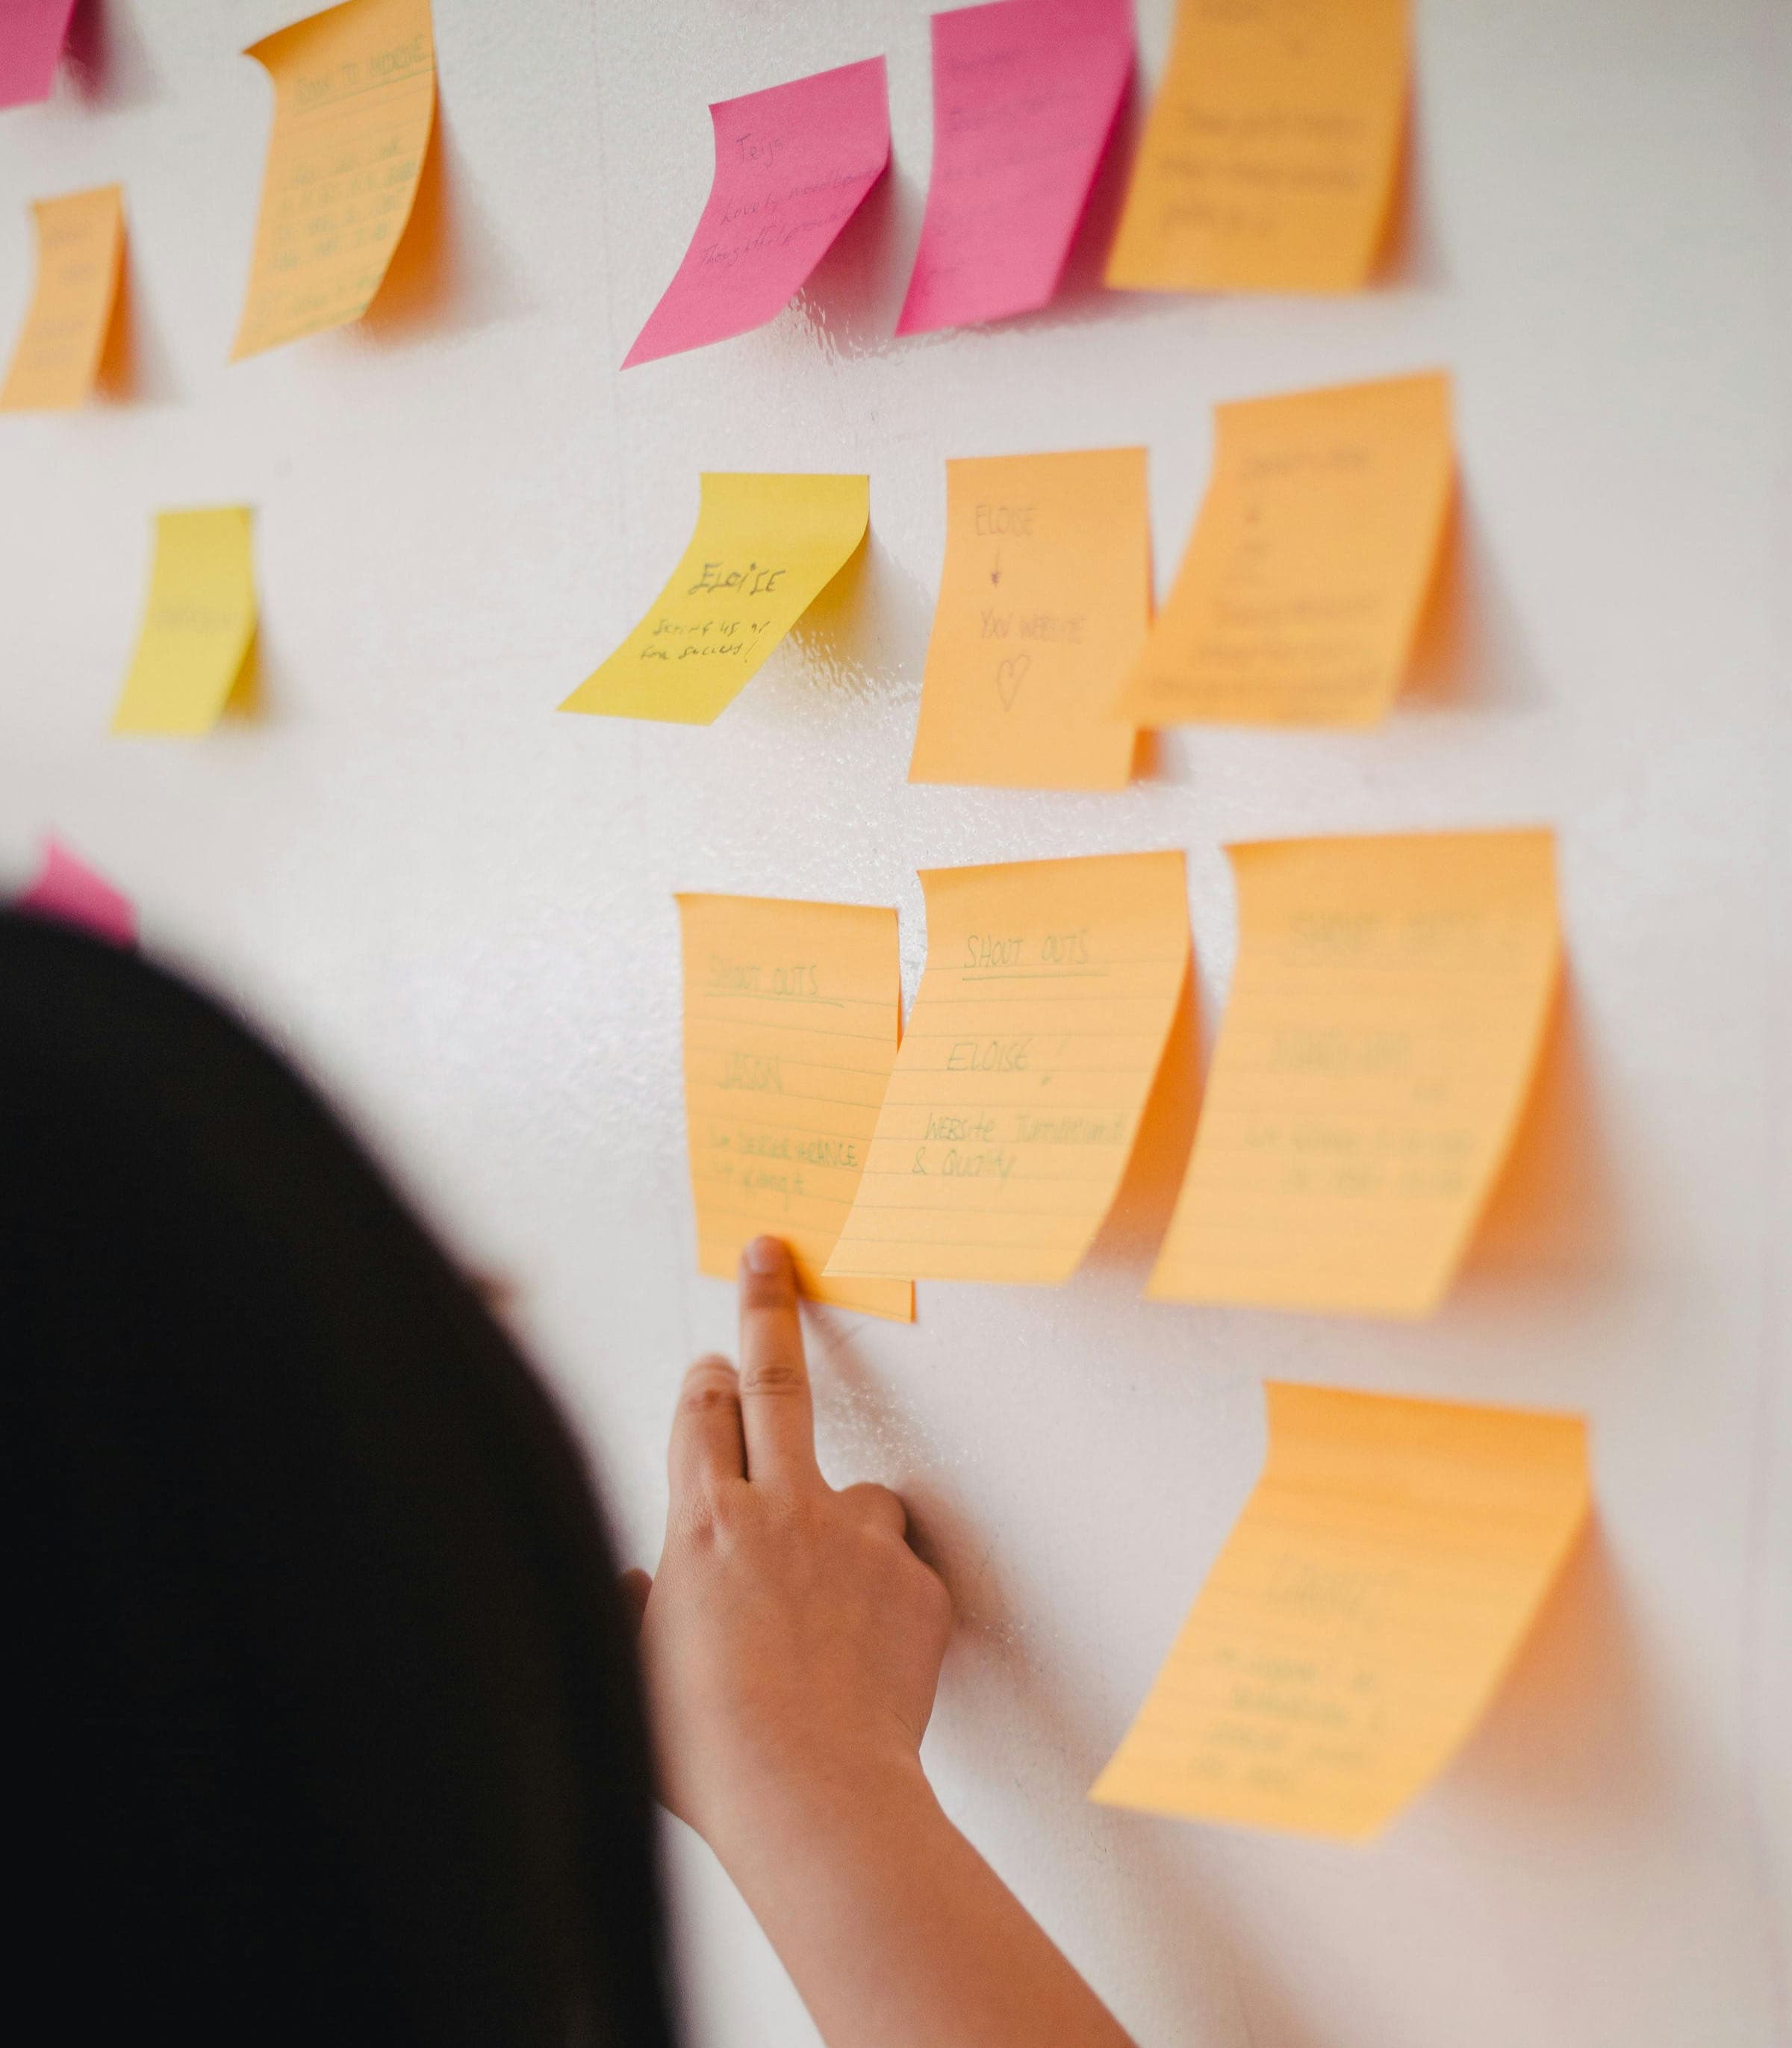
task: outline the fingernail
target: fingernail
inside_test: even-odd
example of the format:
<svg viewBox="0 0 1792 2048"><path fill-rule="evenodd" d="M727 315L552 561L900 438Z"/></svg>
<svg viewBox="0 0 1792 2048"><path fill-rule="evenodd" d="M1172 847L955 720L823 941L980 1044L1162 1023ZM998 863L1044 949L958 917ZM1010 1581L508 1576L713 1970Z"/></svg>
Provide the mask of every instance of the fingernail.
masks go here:
<svg viewBox="0 0 1792 2048"><path fill-rule="evenodd" d="M744 1260L750 1270L762 1276L781 1273L784 1269L787 1255L781 1241L770 1235L761 1235L751 1242L745 1249Z"/></svg>

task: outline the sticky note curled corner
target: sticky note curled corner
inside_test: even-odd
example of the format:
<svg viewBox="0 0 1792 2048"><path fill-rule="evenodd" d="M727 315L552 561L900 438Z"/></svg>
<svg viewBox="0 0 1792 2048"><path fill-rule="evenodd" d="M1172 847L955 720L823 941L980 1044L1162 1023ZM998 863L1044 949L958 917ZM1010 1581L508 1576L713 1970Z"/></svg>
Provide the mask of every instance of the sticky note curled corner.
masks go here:
<svg viewBox="0 0 1792 2048"><path fill-rule="evenodd" d="M1406 0L1257 0L1251 6L1215 6L1211 0L1181 0L1168 68L1148 119L1106 270L1109 286L1168 291L1345 293L1366 284L1387 234L1398 173L1408 91L1409 40Z"/></svg>
<svg viewBox="0 0 1792 2048"><path fill-rule="evenodd" d="M253 514L246 506L223 506L158 513L149 592L138 641L112 723L114 732L192 735L205 732L215 723L242 676L254 637L257 614L251 548Z"/></svg>
<svg viewBox="0 0 1792 2048"><path fill-rule="evenodd" d="M0 12L0 109L43 101L50 96L76 0L8 0Z"/></svg>
<svg viewBox="0 0 1792 2048"><path fill-rule="evenodd" d="M771 320L801 288L888 165L890 137L885 62L880 56L711 106L715 164L711 192L678 270L624 359L624 368L740 335Z"/></svg>
<svg viewBox="0 0 1792 2048"><path fill-rule="evenodd" d="M244 52L264 66L273 86L275 106L248 286L231 359L234 361L359 318L377 293L410 214L432 127L436 83L429 0L347 0L265 37Z"/></svg>
<svg viewBox="0 0 1792 2048"><path fill-rule="evenodd" d="M1414 1319L1434 1312L1451 1284L1522 1117L1559 979L1561 950L1553 835L1543 829L1321 839L1230 848L1239 903L1239 955L1185 1177L1148 1290L1153 1298Z"/></svg>
<svg viewBox="0 0 1792 2048"><path fill-rule="evenodd" d="M14 909L80 927L118 945L127 948L135 944L138 930L137 910L130 898L74 854L52 835L45 839L40 871L28 887L14 899Z"/></svg>
<svg viewBox="0 0 1792 2048"><path fill-rule="evenodd" d="M709 724L725 709L863 541L868 527L868 479L863 475L711 472L702 475L697 526L684 555L649 612L621 646L559 708L564 711L695 724Z"/></svg>
<svg viewBox="0 0 1792 2048"><path fill-rule="evenodd" d="M1180 851L1089 857L922 872L929 943L925 970L890 1081L857 1196L827 1268L828 1274L1057 1284L1075 1271L1115 1200L1166 1045L1191 959L1184 858Z"/></svg>
<svg viewBox="0 0 1792 2048"><path fill-rule="evenodd" d="M1404 680L1448 533L1455 477L1448 378L1426 373L1223 405L1216 409L1215 455L1208 487L1174 585L1118 704L1142 726L1199 722L1363 727L1385 716Z"/></svg>
<svg viewBox="0 0 1792 2048"><path fill-rule="evenodd" d="M903 335L987 321L1041 308L1053 298L1133 69L1132 0L992 0L931 16L934 134L931 175L921 235L896 332Z"/></svg>
<svg viewBox="0 0 1792 2048"><path fill-rule="evenodd" d="M32 208L36 247L36 279L32 301L0 392L0 411L72 409L91 394L113 318L123 260L125 235L122 189L114 184L36 202Z"/></svg>
<svg viewBox="0 0 1792 2048"><path fill-rule="evenodd" d="M822 1273L856 1190L899 1039L900 985L897 913L891 909L708 894L680 895L685 986L684 1047L688 1142L701 1271L732 1279L743 1246L764 1232L790 1245L803 1291L816 1300L895 1320L913 1319L913 1288L907 1278L833 1278Z"/></svg>
<svg viewBox="0 0 1792 2048"><path fill-rule="evenodd" d="M1137 736L1135 727L1111 713L1114 695L1142 651L1149 623L1150 558L1145 450L1123 448L948 461L946 559L926 655L920 716L909 777L912 782L1057 789L1118 789L1129 780Z"/></svg>
<svg viewBox="0 0 1792 2048"><path fill-rule="evenodd" d="M1130 1729L1091 1791L1096 1802L1180 1817L1361 1842L1376 1834L1439 1774L1480 1720L1585 1522L1590 1503L1585 1425L1581 1418L1268 1383L1269 1446L1264 1470Z"/></svg>

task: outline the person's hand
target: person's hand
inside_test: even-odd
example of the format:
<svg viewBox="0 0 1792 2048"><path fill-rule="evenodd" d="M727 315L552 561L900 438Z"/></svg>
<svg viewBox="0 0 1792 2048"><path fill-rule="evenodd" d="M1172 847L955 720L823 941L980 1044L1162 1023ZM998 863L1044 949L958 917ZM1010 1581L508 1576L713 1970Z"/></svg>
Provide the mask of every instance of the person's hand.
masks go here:
<svg viewBox="0 0 1792 2048"><path fill-rule="evenodd" d="M889 1489L868 1484L832 1490L816 1464L812 1406L789 1254L775 1239L758 1239L741 1262L740 1371L714 1356L699 1360L685 1376L669 1449L670 1502L665 1546L655 1579L630 1574L642 1611L641 1642L664 1802L720 1851L732 1828L758 1828L783 1805L846 1798L894 1773L915 1773L952 1620L945 1587L906 1544L905 1509Z"/></svg>

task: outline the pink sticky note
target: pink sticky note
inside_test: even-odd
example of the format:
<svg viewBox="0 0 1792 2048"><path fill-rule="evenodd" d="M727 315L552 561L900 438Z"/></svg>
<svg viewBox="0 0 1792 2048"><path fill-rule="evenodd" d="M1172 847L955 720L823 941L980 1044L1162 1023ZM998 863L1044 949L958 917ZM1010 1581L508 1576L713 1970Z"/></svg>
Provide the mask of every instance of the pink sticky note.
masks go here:
<svg viewBox="0 0 1792 2048"><path fill-rule="evenodd" d="M716 169L710 196L679 270L625 359L624 367L737 336L770 320L797 291L888 165L890 134L884 60L879 56L712 106Z"/></svg>
<svg viewBox="0 0 1792 2048"><path fill-rule="evenodd" d="M1135 61L1131 0L996 0L932 17L933 140L931 177L921 235L897 332L910 333L987 321L1040 308L1053 297Z"/></svg>
<svg viewBox="0 0 1792 2048"><path fill-rule="evenodd" d="M0 109L45 99L50 95L75 0L0 0Z"/></svg>
<svg viewBox="0 0 1792 2048"><path fill-rule="evenodd" d="M15 899L15 909L80 926L122 947L134 944L137 935L137 913L130 900L51 836L46 837L41 871L27 890Z"/></svg>

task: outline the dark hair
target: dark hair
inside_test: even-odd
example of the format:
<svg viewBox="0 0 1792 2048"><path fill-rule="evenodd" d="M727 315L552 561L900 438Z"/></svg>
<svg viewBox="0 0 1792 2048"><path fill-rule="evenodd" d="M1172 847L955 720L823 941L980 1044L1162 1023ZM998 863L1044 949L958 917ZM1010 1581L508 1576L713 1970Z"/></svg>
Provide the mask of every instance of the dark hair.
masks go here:
<svg viewBox="0 0 1792 2048"><path fill-rule="evenodd" d="M660 2048L670 2039L646 1740L633 1652L607 1545L580 1456L541 1388L479 1297L314 1094L249 1030L166 973L74 931L0 913L0 1511L14 1738L6 1848L15 1877L12 2003L34 1990L58 2037L126 2038L153 2027L190 2039Z"/></svg>

